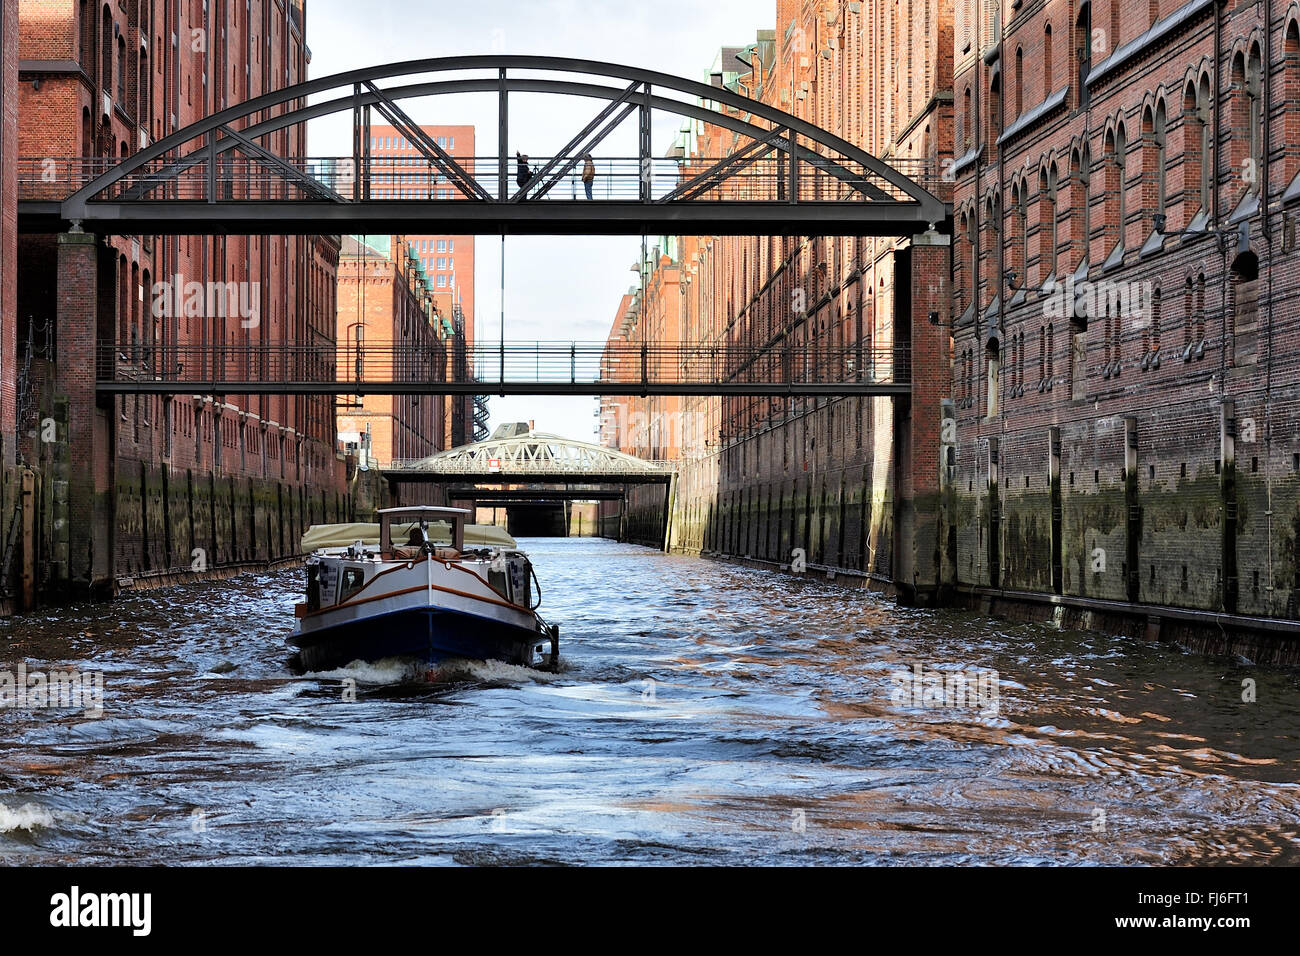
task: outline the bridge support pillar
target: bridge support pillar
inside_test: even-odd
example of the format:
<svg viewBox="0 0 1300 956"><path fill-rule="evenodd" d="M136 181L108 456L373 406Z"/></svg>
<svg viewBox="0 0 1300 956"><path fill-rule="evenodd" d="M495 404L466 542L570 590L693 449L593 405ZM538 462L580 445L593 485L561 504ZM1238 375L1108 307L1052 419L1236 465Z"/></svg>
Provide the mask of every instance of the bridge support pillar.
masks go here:
<svg viewBox="0 0 1300 956"><path fill-rule="evenodd" d="M111 592L113 541L112 463L114 437L112 407L99 408L95 389L97 362L96 345L101 324L112 332L115 274L110 265L101 262L101 246L93 233L69 232L57 236L57 304L58 349L55 379L55 401L61 442L54 451L52 473L53 537L50 588L56 597L83 598Z"/></svg>
<svg viewBox="0 0 1300 956"><path fill-rule="evenodd" d="M949 359L948 307L949 237L932 232L914 237L909 248L898 253L899 279L907 278L907 293L898 304L908 315L896 317L895 335L911 337L911 397L898 400L895 432L900 470L898 524L899 563L896 585L901 599L922 604L934 603L945 583L943 551L947 543L944 502L946 458L944 443L953 437L944 426L951 379Z"/></svg>

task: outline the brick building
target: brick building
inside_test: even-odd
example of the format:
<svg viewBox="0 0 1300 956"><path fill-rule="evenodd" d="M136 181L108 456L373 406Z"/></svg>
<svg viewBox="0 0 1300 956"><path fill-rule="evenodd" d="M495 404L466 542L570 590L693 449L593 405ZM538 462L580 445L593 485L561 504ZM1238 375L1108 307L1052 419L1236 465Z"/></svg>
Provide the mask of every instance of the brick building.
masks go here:
<svg viewBox="0 0 1300 956"><path fill-rule="evenodd" d="M607 343L605 374L610 378L633 377L641 359L628 353L644 342L673 349L683 342L680 243L676 237L659 237L647 253L638 284L622 297ZM674 460L680 457L683 447L681 396L612 396L602 399L602 439L606 446L650 460Z"/></svg>
<svg viewBox="0 0 1300 956"><path fill-rule="evenodd" d="M455 332L451 318L453 305L449 293L438 297L411 241L399 236L344 236L338 268L337 365L340 381L394 380L410 373L434 382L445 377ZM383 468L396 459L417 459L449 447L446 406L453 399L440 395L372 395L340 397L336 423L340 442L361 443L362 435L369 438L368 458ZM426 364L411 368L410 361Z"/></svg>
<svg viewBox="0 0 1300 956"><path fill-rule="evenodd" d="M948 241L942 235L895 241L833 237L706 237L684 240L680 263L684 338L692 343L737 345L775 362L778 350L819 343L890 351L896 345L910 350L921 399L691 398L682 402L683 419L694 436L679 480L671 546L726 554L775 565L788 564L798 548L810 565L832 567L912 593L933 594L939 585L936 555L939 534L938 451L941 399L948 377L946 342L929 315L947 316ZM723 48L711 71L713 83L778 107L866 148L941 193L946 187L936 173L951 156L951 22L941 3L911 3L911 22L898 21L902 7L845 1L778 0L775 31L759 31L753 45ZM679 143L687 174L734 149L730 132L698 125Z"/></svg>
<svg viewBox="0 0 1300 956"><path fill-rule="evenodd" d="M960 586L1033 604L1047 598L1094 616L1135 609L1148 615L1148 631L1204 627L1235 641L1195 610L1295 619L1300 588L1300 311L1292 294L1299 274L1294 249L1300 169L1300 10L1282 3L1203 0L990 3L958 0L955 63L956 118L953 375L957 439L949 476L954 507L950 573ZM1255 619L1246 630L1258 635L1273 625Z"/></svg>
<svg viewBox="0 0 1300 956"><path fill-rule="evenodd" d="M281 346L315 374L333 375L337 237L119 237L107 242L73 232L57 237L24 236L19 244L18 335L26 365L22 402L31 419L17 425L24 437L38 419L57 423L57 441L24 438L23 457L43 472L53 492L42 561L50 591L86 593L212 567L292 555L305 525L343 512L342 464L337 460L330 396L97 397L93 384L97 361L122 363L129 374L150 375L187 362L243 362L239 373L259 374L246 347ZM309 57L302 0L95 2L88 0L19 0L18 154L23 158L82 157L80 161L51 167L75 183L215 110L306 79ZM289 157L306 156L305 130L296 126L273 135L276 152ZM199 308L185 307L176 292L199 282Z"/></svg>
<svg viewBox="0 0 1300 956"><path fill-rule="evenodd" d="M16 381L17 277L16 242L18 123L18 0L0 0L0 466L7 471L13 465L16 451Z"/></svg>
<svg viewBox="0 0 1300 956"><path fill-rule="evenodd" d="M392 197L447 199L459 197L459 193L446 177L432 170L421 149L393 126L372 124L370 147L373 160L370 193L377 198ZM475 341L475 237L471 235L410 234L406 237L430 278L435 292L450 299L458 308L463 326L462 340L466 351L466 362L471 362ZM420 130L465 169L473 172L475 160L475 128L471 125L421 125ZM475 399L471 396L453 396L446 400L448 428L456 446L476 439L473 428Z"/></svg>

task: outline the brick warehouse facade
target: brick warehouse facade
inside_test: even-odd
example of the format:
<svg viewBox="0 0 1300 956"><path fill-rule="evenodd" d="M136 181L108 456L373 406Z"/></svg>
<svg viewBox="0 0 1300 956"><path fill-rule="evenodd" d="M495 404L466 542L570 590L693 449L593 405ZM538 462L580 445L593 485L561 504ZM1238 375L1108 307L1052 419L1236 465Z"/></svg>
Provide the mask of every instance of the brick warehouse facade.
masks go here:
<svg viewBox="0 0 1300 956"><path fill-rule="evenodd" d="M424 270L412 242L401 236L345 236L339 262L337 329L339 379L349 381L366 378L394 380L403 374L390 350L397 346L430 362L427 368L415 370L430 381L445 381L455 344L449 301L439 307L432 279ZM389 467L394 459L418 459L449 447L448 396L370 395L341 397L336 419L340 441L355 441L368 432L370 440L369 456L381 467ZM373 356L389 353L386 368L377 364Z"/></svg>
<svg viewBox="0 0 1300 956"><path fill-rule="evenodd" d="M785 566L801 547L809 567L867 578L913 599L955 600L995 612L1162 638L1277 661L1293 661L1300 588L1300 358L1293 255L1300 166L1300 5L1277 2L1154 2L1142 7L1060 0L973 1L899 9L846 2L777 3L777 29L746 48L723 48L713 79L812 120L892 163L953 204L952 239L929 234L906 241L700 238L680 240L684 340L741 341L762 352L774 333L803 341L909 341L914 365L912 400L690 399L684 401L682 464L669 535L675 548ZM654 501L635 498L629 528L663 526ZM720 156L725 142L683 143L687 155ZM791 290L807 294L806 317L789 308Z"/></svg>
<svg viewBox="0 0 1300 956"><path fill-rule="evenodd" d="M956 440L947 474L953 508L949 572L959 587L993 606L1040 614L1054 602L1071 619L1294 661L1294 650L1269 652L1266 634L1293 634L1300 615L1300 312L1296 298L1295 221L1300 190L1300 8L1279 1L1155 0L1146 4L1028 0L1023 5L959 3L954 84L957 102L953 265Z"/></svg>
<svg viewBox="0 0 1300 956"><path fill-rule="evenodd" d="M938 444L947 387L948 239L931 233L899 241L832 237L705 237L680 240L682 340L739 344L775 356L785 343L910 349L918 387L912 399L683 398L681 421L657 426L685 436L668 544L674 548L787 567L793 560L926 600L939 592L940 507ZM949 188L937 173L951 158L951 21L943 4L914 4L908 29L894 5L779 0L774 31L761 31L749 47L724 47L712 69L713 81L793 113L884 157L940 194ZM730 133L703 126L680 144L688 170L730 150ZM657 499L634 494L627 527L662 528Z"/></svg>
<svg viewBox="0 0 1300 956"><path fill-rule="evenodd" d="M39 539L35 560L46 592L53 595L94 593L284 558L297 552L299 535L310 522L347 516L343 467L336 454L333 402L329 396L210 396L97 398L94 388L96 361L116 361L146 374L161 364L186 362L185 346L317 345L333 356L338 237L122 237L106 242L75 234L24 237L18 248L19 432L21 458L40 474ZM96 3L85 0L20 0L18 155L27 158L81 156L98 169L215 110L306 79L305 7L301 0L128 2ZM276 150L287 157L306 155L305 130L295 127L276 135ZM188 306L190 285L239 290L229 298L199 295L199 308ZM115 356L97 353L96 346L116 342Z"/></svg>

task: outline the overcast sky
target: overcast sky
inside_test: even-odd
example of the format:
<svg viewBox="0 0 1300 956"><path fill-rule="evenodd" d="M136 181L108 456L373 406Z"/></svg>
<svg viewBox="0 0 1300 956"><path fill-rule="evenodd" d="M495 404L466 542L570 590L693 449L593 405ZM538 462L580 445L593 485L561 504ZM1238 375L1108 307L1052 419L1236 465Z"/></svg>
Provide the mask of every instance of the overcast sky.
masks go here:
<svg viewBox="0 0 1300 956"><path fill-rule="evenodd" d="M616 0L490 0L482 3L424 4L418 2L311 0L307 7L311 78L361 67L424 57L498 53L565 56L606 61L656 70L703 82L720 46L752 44L756 30L772 28L775 0L658 0L652 4ZM621 295L638 280L632 270L639 256L640 237L507 237L505 244L505 320L507 340L553 339L605 340ZM538 95L511 97L511 150L545 156L558 149L599 111L603 101ZM595 398L492 397L492 427L501 422L534 419L537 428L588 441L595 438ZM496 96L466 95L403 102L403 106L419 123L475 124L478 155L496 154ZM476 320L479 342L497 341L501 319L501 236L480 236L476 241ZM313 123L308 133L312 155L344 155L352 152L349 114ZM635 114L598 150L624 156L635 155ZM656 120L653 146L659 156L670 146L680 122L668 116Z"/></svg>

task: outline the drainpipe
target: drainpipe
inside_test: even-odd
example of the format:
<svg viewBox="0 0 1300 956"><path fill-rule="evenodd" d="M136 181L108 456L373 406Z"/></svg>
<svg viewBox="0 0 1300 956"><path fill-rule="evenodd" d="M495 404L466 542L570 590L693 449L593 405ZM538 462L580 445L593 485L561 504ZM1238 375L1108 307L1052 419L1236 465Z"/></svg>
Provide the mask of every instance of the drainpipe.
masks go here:
<svg viewBox="0 0 1300 956"><path fill-rule="evenodd" d="M1271 125L1271 20L1272 0L1264 0L1264 54L1262 60L1262 148L1261 231L1267 250L1266 310L1265 321L1267 348L1266 373L1266 385L1264 393L1266 513L1267 538L1270 544L1267 550L1267 568L1266 597L1271 602L1274 586L1273 550L1271 544L1273 540L1271 400L1273 364L1272 307L1272 274L1273 240L1271 235L1269 209Z"/></svg>

